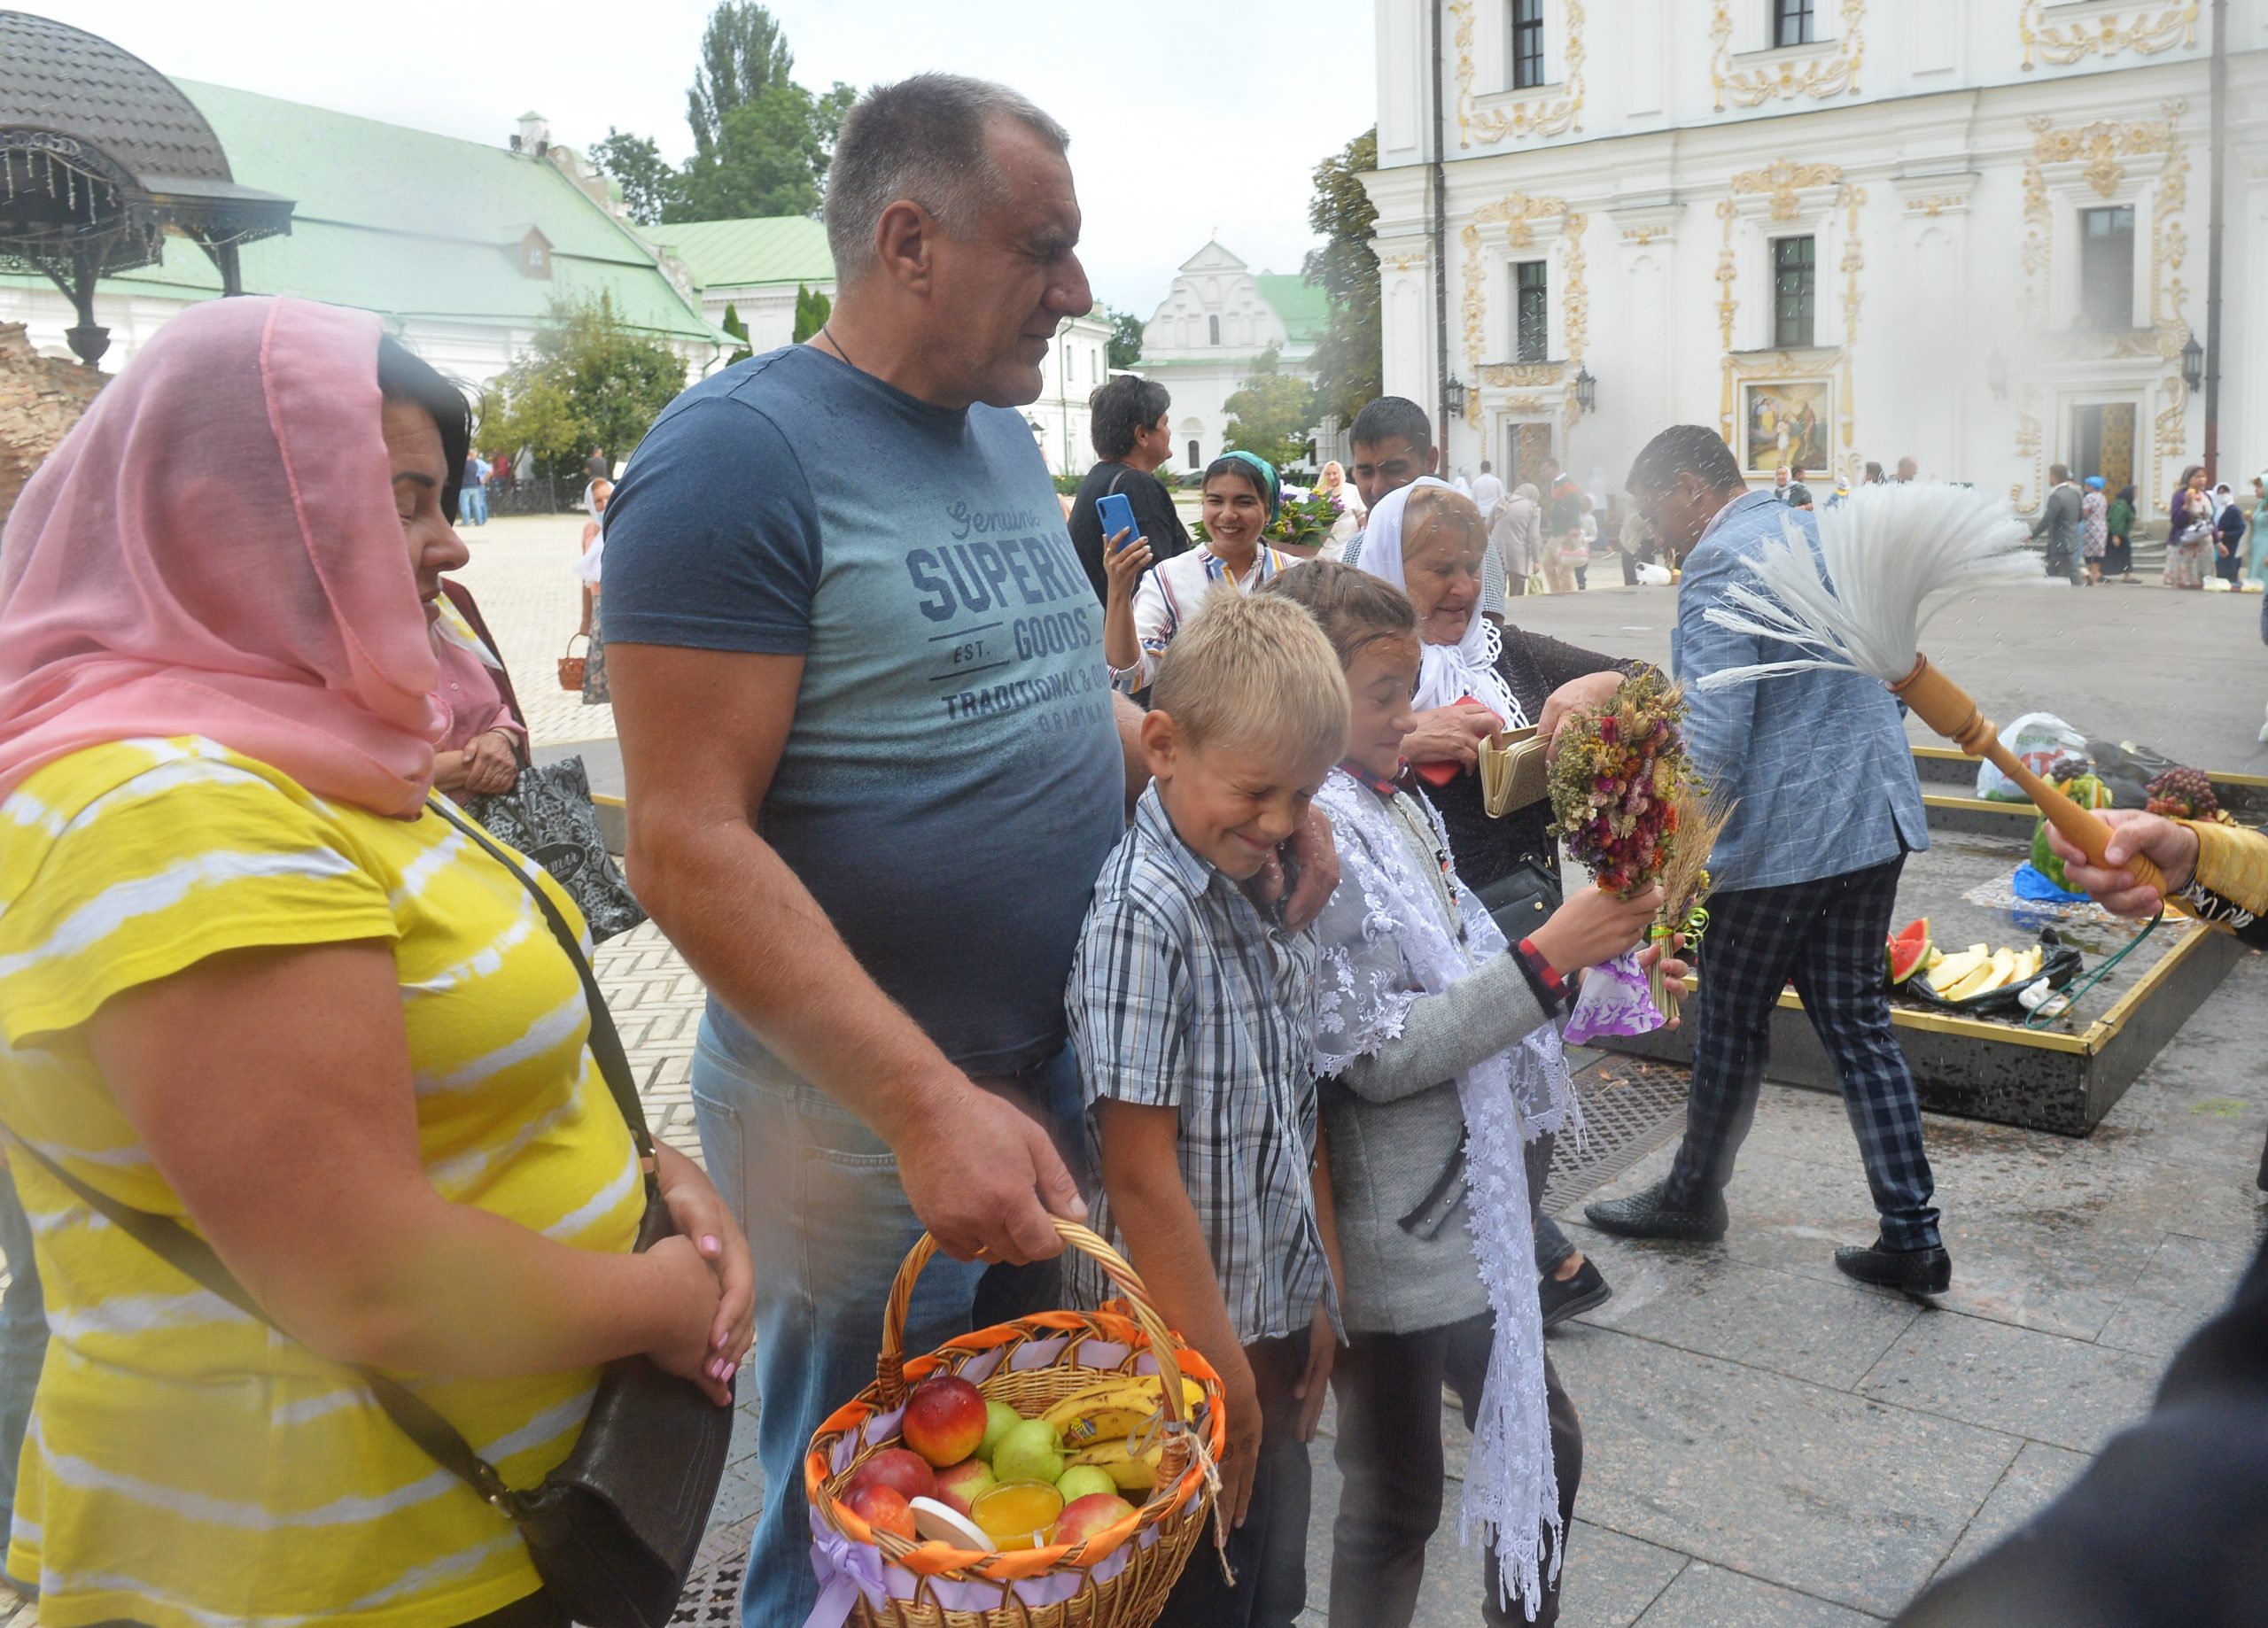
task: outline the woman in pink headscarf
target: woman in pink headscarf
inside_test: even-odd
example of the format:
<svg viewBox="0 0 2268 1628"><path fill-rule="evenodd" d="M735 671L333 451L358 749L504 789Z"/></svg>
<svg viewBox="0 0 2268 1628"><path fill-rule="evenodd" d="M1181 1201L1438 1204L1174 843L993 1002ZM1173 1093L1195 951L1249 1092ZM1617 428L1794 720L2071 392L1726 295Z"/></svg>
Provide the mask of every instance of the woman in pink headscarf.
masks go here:
<svg viewBox="0 0 2268 1628"><path fill-rule="evenodd" d="M415 363L369 315L291 300L231 298L181 314L110 386L26 489L0 540L0 1098L53 1330L25 1454L7 1571L38 1580L49 1624L310 1619L378 1626L562 1624L510 1520L424 1454L376 1405L357 1366L400 1376L519 1489L533 1485L573 1447L603 1362L641 1353L724 1403L750 1335L748 1253L719 1198L690 1161L662 1149L656 1170L682 1236L633 1253L644 1190L635 1147L586 1045L591 1019L576 966L514 872L445 821L430 792L450 717L428 611L466 554L445 519L454 470ZM259 1309L240 1311L100 1214L129 1207L193 1228ZM574 904L527 867L570 923Z"/></svg>

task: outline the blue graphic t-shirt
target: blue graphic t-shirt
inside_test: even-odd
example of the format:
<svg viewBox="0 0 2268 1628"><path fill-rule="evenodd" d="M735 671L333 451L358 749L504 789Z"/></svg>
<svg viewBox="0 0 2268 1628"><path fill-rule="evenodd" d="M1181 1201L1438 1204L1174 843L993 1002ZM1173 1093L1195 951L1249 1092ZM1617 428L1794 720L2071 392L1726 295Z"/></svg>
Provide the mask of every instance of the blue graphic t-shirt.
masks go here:
<svg viewBox="0 0 2268 1628"><path fill-rule="evenodd" d="M1076 938L1099 869L1123 831L1123 776L1096 604L1028 423L1013 410L935 408L806 345L753 358L689 389L666 410L633 457L608 512L603 624L608 641L803 655L805 663L793 725L757 827L807 887L869 973L959 1066L976 1074L1009 1073L1051 1057L1065 1041L1063 993ZM762 1044L712 998L711 1024L748 1063L765 1061Z"/></svg>

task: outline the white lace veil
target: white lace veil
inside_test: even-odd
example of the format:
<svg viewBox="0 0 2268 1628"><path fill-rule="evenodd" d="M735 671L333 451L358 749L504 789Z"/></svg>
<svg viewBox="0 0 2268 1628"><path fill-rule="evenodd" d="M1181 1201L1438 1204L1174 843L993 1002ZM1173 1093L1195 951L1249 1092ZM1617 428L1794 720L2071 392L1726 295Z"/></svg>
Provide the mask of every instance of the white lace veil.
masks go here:
<svg viewBox="0 0 2268 1628"><path fill-rule="evenodd" d="M1495 1318L1495 1338L1463 1495L1459 1531L1467 1542L1482 1531L1498 1554L1501 1584L1534 1615L1544 1579L1557 1575L1563 1543L1542 1370L1543 1348L1522 1142L1564 1129L1580 1129L1580 1120L1557 1028L1546 1022L1514 1046L1468 1069L1456 1081L1467 1128L1468 1216L1475 1255ZM1415 1001L1441 993L1507 948L1503 934L1468 889L1452 883L1465 942L1453 940L1442 919L1435 883L1414 869L1398 818L1378 796L1340 770L1331 776L1317 800L1333 822L1342 879L1319 924L1322 944L1317 1066L1328 1076L1399 1035ZM1426 814L1441 854L1448 853L1446 833L1428 804Z"/></svg>

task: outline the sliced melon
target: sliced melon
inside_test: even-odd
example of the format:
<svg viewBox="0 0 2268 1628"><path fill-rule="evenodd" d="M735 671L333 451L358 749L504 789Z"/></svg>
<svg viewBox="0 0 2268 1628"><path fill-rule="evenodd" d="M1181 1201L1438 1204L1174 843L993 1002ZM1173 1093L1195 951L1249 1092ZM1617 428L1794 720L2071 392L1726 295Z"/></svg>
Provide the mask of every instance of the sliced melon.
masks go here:
<svg viewBox="0 0 2268 1628"><path fill-rule="evenodd" d="M1989 952L1984 945L1975 945L1966 950L1946 956L1928 972L1928 981L1932 989L1940 996L1953 998L1953 991L1960 983L1990 963Z"/></svg>
<svg viewBox="0 0 2268 1628"><path fill-rule="evenodd" d="M2000 981L1999 969L1989 958L1972 968L1965 976L1951 986L1943 988L1938 991L1946 999L1957 1002L1965 1000L1997 986Z"/></svg>

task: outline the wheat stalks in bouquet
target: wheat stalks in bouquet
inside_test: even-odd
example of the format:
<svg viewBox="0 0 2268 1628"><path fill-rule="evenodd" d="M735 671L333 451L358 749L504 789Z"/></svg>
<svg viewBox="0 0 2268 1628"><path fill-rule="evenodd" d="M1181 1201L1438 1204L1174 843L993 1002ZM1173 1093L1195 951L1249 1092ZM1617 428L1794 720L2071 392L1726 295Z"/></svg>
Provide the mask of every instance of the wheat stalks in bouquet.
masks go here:
<svg viewBox="0 0 2268 1628"><path fill-rule="evenodd" d="M2037 566L2021 548L2026 531L2003 504L1965 486L1919 482L1869 485L1818 515L1819 546L1815 554L1793 520L1747 564L1758 580L1734 587L1706 616L1713 624L1784 643L1809 654L1707 675L1697 686L1708 690L1814 668L1855 671L1880 678L1930 728L1965 751L1986 758L2023 787L2048 821L2101 867L2112 830L2008 752L1971 697L1929 662L1920 648L1922 631L1951 597L1984 585L2035 576ZM2139 856L2125 864L2139 883L2164 892L2163 876Z"/></svg>
<svg viewBox="0 0 2268 1628"><path fill-rule="evenodd" d="M1665 903L1652 934L1665 957L1676 952L1680 934L1690 944L1698 942L1706 926L1707 913L1703 906L1713 885L1708 867L1714 848L1737 805L1737 799L1723 797L1695 779L1681 787L1674 799L1678 811L1677 841L1659 876ZM1677 988L1666 981L1658 958L1649 973L1651 994L1665 1019L1674 1019L1681 998Z"/></svg>

